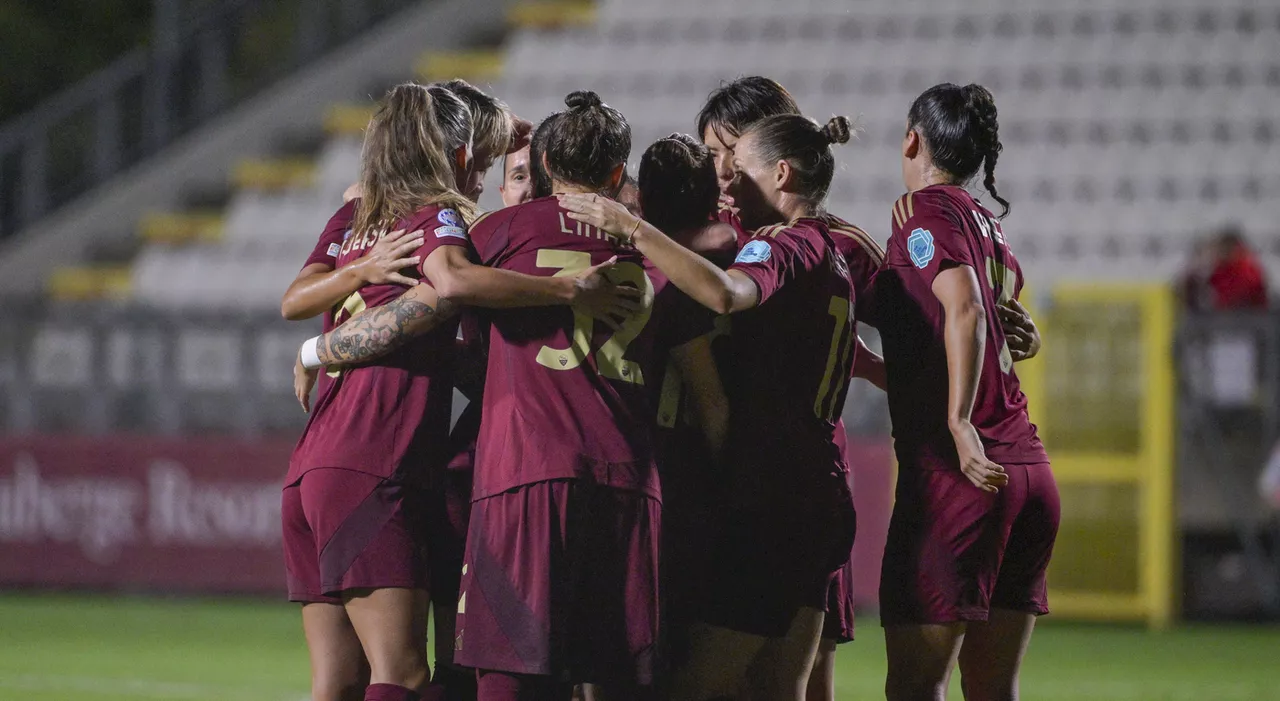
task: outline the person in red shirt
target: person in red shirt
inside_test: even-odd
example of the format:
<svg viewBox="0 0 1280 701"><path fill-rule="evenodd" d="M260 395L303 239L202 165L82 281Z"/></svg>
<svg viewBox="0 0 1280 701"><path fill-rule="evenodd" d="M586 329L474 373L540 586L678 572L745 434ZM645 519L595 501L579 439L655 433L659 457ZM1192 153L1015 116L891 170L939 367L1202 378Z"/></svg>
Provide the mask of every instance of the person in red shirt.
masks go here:
<svg viewBox="0 0 1280 701"><path fill-rule="evenodd" d="M1238 230L1229 229L1221 234L1216 244L1217 260L1207 281L1211 293L1213 308L1220 310L1241 309L1264 309L1268 306L1267 288L1264 270L1259 260Z"/></svg>
<svg viewBox="0 0 1280 701"><path fill-rule="evenodd" d="M983 167L984 185L1006 214L1009 204L996 193L994 168L1001 149L994 99L983 86L942 84L925 91L910 107L901 160L908 193L895 203L885 263L873 281L867 319L881 331L895 450L900 467L894 508L883 561L880 601L888 655L887 698L891 701L944 700L952 668L958 658L967 699L1017 699L1018 670L1037 616L1048 612L1045 576L1059 524L1060 508L1056 484L1013 365L1024 353L1011 347L1001 324L1001 306L1020 295L1024 277L997 218L961 187Z"/></svg>

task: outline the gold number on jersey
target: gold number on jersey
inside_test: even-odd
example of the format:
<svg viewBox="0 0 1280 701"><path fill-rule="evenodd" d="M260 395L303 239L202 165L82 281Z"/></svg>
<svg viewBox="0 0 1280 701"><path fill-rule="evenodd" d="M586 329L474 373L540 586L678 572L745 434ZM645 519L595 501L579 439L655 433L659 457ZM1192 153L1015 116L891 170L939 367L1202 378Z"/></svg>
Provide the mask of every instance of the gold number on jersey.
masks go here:
<svg viewBox="0 0 1280 701"><path fill-rule="evenodd" d="M584 313L574 310L574 322L572 342L569 348L559 349L544 345L536 357L537 362L546 367L557 370L570 370L578 367L588 354L593 323L593 319ZM590 254L586 252L544 249L538 251L536 261L538 267L559 269L554 277L571 276L591 266Z"/></svg>
<svg viewBox="0 0 1280 701"><path fill-rule="evenodd" d="M654 294L653 284L640 265L624 261L611 268L609 278L616 284L632 286L642 291L641 308L621 324L621 328L612 335L603 345L597 354L597 364L601 375L612 379L644 385L642 369L638 363L624 358L627 347L638 337L651 317Z"/></svg>
<svg viewBox="0 0 1280 701"><path fill-rule="evenodd" d="M1015 271L992 258L987 258L986 263L988 284L996 295L996 303L1002 305L1008 304L1012 300L1016 284L1016 275ZM1013 362L1006 338L999 351L999 359L1001 371L1007 375L1013 367Z"/></svg>
<svg viewBox="0 0 1280 701"><path fill-rule="evenodd" d="M612 379L638 384L645 383L639 363L625 359L626 349L640 334L651 316L654 292L652 283L641 266L633 263L619 263L610 270L609 278L616 283L630 283L643 292L641 310L621 324L621 328L603 344L596 354L597 368L600 375ZM590 316L574 310L573 340L570 347L562 349L543 346L536 357L537 363L554 370L569 370L579 367L589 353L594 321ZM592 266L589 252L543 249L538 251L536 262L538 267L559 269L555 277L574 275Z"/></svg>
<svg viewBox="0 0 1280 701"><path fill-rule="evenodd" d="M826 420L833 420L842 407L835 406L838 398L849 378L849 372L841 369L847 367L848 358L855 344L849 338L856 330L852 314L852 306L848 298L833 296L830 301L828 312L835 319L835 323L825 372L815 400L814 409L815 415Z"/></svg>
<svg viewBox="0 0 1280 701"><path fill-rule="evenodd" d="M658 403L657 424L665 428L672 428L679 422L690 424L690 417L680 415L684 394L684 383L675 361L668 361ZM729 335L731 327L731 316L726 314L715 317L712 331L707 334L708 342L714 342L717 338Z"/></svg>
<svg viewBox="0 0 1280 701"><path fill-rule="evenodd" d="M333 317L333 322L336 327L344 321L343 314L349 319L362 312L366 309L366 302L358 291L348 296L341 305L334 308ZM332 378L336 378L340 376L342 372L341 368L335 368L326 371L326 375Z"/></svg>

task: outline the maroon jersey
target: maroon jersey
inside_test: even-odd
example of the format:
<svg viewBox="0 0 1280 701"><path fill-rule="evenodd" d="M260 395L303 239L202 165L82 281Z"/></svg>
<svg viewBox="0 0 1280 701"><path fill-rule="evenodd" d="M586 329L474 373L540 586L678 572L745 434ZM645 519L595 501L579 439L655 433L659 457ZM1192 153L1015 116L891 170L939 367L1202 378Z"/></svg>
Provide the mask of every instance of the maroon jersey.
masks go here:
<svg viewBox="0 0 1280 701"><path fill-rule="evenodd" d="M450 461L448 465L449 470L470 471L474 468L475 456L481 421L481 397L469 395L467 405L456 421L450 433ZM460 316L458 344L461 364L478 367L487 352L488 340L488 326L481 309L466 309ZM460 370L458 382L460 388L464 382ZM481 386L484 378L479 378ZM464 389L464 395L469 391Z"/></svg>
<svg viewBox="0 0 1280 701"><path fill-rule="evenodd" d="M685 384L673 362L669 361L662 369L659 381L650 385L657 393L654 398L658 431L657 437L662 453L676 457L683 453L694 456L694 460L704 463L709 456L705 448L705 438L694 416ZM730 315L718 315L693 300L673 286L669 286L678 308L677 316L688 320L684 325L685 333L701 332L688 336L680 343L666 342L664 348L674 348L701 335L709 335L713 352L720 370L727 370L728 346ZM731 265L738 249L735 244L730 250L699 251L703 256L722 269ZM678 462L682 465L689 461L683 459Z"/></svg>
<svg viewBox="0 0 1280 701"><path fill-rule="evenodd" d="M353 199L341 207L330 219L326 225L314 249L304 264L303 268L315 264L320 264L336 269L338 256L341 250L342 245L350 234L355 217L355 213L358 199Z"/></svg>
<svg viewBox="0 0 1280 701"><path fill-rule="evenodd" d="M845 260L835 248L825 221L815 218L801 218L789 224L761 228L742 249L731 268L749 276L759 288L759 307L733 315L731 373L725 383L733 413L726 465L737 472L746 498L755 500L788 495L805 495L830 488L833 476L842 483L848 468L835 442L836 426L846 397L856 337L854 325L854 294Z"/></svg>
<svg viewBox="0 0 1280 701"><path fill-rule="evenodd" d="M332 269L336 269L338 255L344 242L351 234L351 230L354 220L357 200L352 200L344 205L331 217L321 234L313 250L302 267L305 268L314 264L324 265ZM332 381L340 375L338 370L320 373L316 386L317 398L327 392ZM322 315L322 332L327 333L337 325L336 318L343 313L340 306Z"/></svg>
<svg viewBox="0 0 1280 701"><path fill-rule="evenodd" d="M833 243L845 260L856 295L860 300L869 287L874 276L883 262L885 255L883 248L865 231L830 213L824 213L821 218L828 228Z"/></svg>
<svg viewBox="0 0 1280 701"><path fill-rule="evenodd" d="M947 424L948 373L944 337L944 310L931 287L939 272L957 266L970 266L978 276L986 315L986 345L971 420L982 439L988 458L997 463L1025 464L1047 462L1047 456L1027 413L1027 408L999 320L997 305L1018 296L1023 282L1021 270L1007 244L998 220L959 186L934 185L904 196L894 205L892 232L884 266L874 281L871 315L881 334L885 351L889 406L898 461L906 469L957 469L958 457Z"/></svg>
<svg viewBox="0 0 1280 701"><path fill-rule="evenodd" d="M431 474L447 460L457 322L443 324L369 364L343 369L329 387L319 394L309 420L292 457L287 485L297 481L307 470L320 467L341 467L389 477L398 473L420 482L431 479ZM465 223L455 210L426 206L394 228L427 231L423 245L411 254L424 260L441 245L466 245ZM332 317L335 326L369 308L383 305L399 297L407 288L392 283L362 287L339 306ZM342 245L336 263L339 267L361 256L387 232L381 231L350 235Z"/></svg>
<svg viewBox="0 0 1280 701"><path fill-rule="evenodd" d="M661 497L651 442L652 412L648 384L655 374L664 327L677 321L666 303L668 281L655 270L647 270L639 253L619 246L597 229L569 218L555 197L545 197L485 215L471 229L471 239L482 264L540 276L571 275L616 255L620 262L609 272L612 279L639 287L645 293L646 307L616 332L567 307L491 311L489 355L473 495L476 500L517 487L551 479L575 478Z"/></svg>
<svg viewBox="0 0 1280 701"><path fill-rule="evenodd" d="M735 230L737 237L737 246L740 248L745 245L752 237L752 232L748 231L744 229L735 208L722 196L718 201L718 206L716 220L729 225Z"/></svg>

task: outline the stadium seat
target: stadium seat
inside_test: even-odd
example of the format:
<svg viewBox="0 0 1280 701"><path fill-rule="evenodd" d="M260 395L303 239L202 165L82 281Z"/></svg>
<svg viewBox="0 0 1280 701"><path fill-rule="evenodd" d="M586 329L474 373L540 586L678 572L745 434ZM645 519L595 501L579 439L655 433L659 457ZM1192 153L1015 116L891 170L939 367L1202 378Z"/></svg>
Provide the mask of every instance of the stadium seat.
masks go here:
<svg viewBox="0 0 1280 701"><path fill-rule="evenodd" d="M1275 237L1280 209L1280 177L1274 169L1280 137L1280 8L1259 0L1031 0L1015 5L999 0L938 5L930 0L876 0L851 6L846 0L650 0L646 2L600 1L593 24L520 22L505 44L502 58L487 52L426 56L420 68L430 73L453 65L496 79L493 88L518 114L536 121L562 108L567 92L591 88L626 114L633 128L632 170L649 143L674 131L693 132L695 114L706 94L724 80L752 73L772 75L789 87L808 114L821 121L840 113L854 118L862 131L855 142L841 149L829 206L885 239L889 206L901 192L898 151L908 106L919 92L938 81L983 82L997 95L1005 150L998 167L1000 190L1016 202L1007 226L1016 245L1047 274L1105 276L1137 266L1160 274L1177 269L1189 243L1226 221L1239 222L1250 235ZM354 104L331 109L326 122L330 136L311 164L256 166L223 215L202 213L150 220L148 243L134 265L129 288L136 299L169 306L274 305L359 170L361 124L369 108ZM498 207L499 165L490 173L482 206ZM1280 267L1280 248L1264 247L1271 267Z"/></svg>

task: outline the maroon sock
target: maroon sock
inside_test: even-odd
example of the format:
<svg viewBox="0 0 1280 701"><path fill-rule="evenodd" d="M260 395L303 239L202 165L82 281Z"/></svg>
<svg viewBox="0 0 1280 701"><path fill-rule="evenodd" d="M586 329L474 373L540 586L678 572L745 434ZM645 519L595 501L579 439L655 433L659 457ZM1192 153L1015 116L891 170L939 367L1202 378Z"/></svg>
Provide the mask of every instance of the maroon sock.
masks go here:
<svg viewBox="0 0 1280 701"><path fill-rule="evenodd" d="M391 684L378 683L369 685L366 689L363 701L422 701L422 697L416 692L405 687Z"/></svg>
<svg viewBox="0 0 1280 701"><path fill-rule="evenodd" d="M549 677L540 675L520 675L489 671L481 671L478 676L477 693L479 701L570 701L573 688L571 684L559 682Z"/></svg>
<svg viewBox="0 0 1280 701"><path fill-rule="evenodd" d="M447 665L437 664L430 685L424 696L424 701L477 701L477 677L474 671L455 668Z"/></svg>

